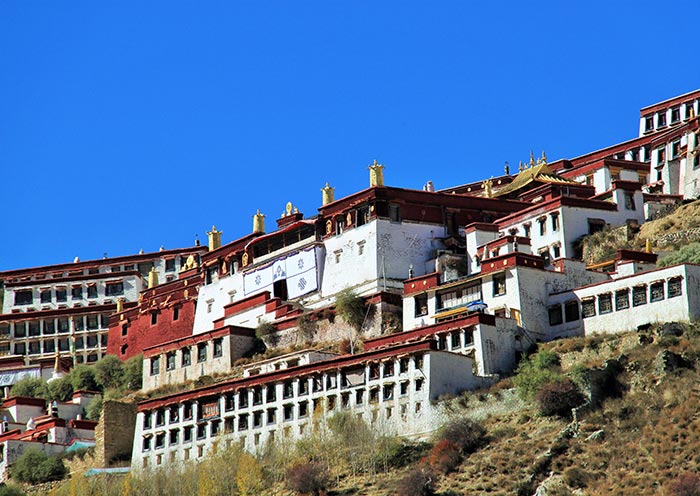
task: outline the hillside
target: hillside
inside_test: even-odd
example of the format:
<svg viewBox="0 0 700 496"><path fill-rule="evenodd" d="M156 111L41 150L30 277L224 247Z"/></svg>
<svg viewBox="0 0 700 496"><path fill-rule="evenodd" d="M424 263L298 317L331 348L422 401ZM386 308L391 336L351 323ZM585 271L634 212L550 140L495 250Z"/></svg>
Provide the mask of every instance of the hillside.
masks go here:
<svg viewBox="0 0 700 496"><path fill-rule="evenodd" d="M671 329L682 336L662 335L656 329L647 334L634 333L566 339L543 345L540 349L557 354L561 372L583 384L580 378L595 377L602 389L591 396L600 405L578 410L577 420L542 415L534 401L523 401L512 387L519 378L504 381L489 391L468 393L458 397L443 399L450 413L451 422L468 416L486 429L484 445L464 457L453 472L434 476L438 495L479 494L506 495L542 495L677 495L669 489L682 472L700 472L700 415L696 414L700 391L700 327L688 324ZM401 479L436 459L428 443L404 443L395 438L378 437L346 416L330 434L315 434L294 446L279 444L256 459L233 449L224 449L212 460L193 465L181 474L154 472L145 477L73 479L52 490L50 494L171 494L245 494L292 495L283 482L305 467L303 461L311 459L323 466L331 487L328 495L395 495ZM601 371L605 366L615 372L600 383Z"/></svg>

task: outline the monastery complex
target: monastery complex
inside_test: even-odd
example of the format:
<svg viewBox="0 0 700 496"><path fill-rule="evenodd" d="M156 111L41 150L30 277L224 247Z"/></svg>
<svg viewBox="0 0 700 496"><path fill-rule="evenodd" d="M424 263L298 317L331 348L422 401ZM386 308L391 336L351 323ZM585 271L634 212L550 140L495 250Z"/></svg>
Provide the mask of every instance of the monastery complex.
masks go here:
<svg viewBox="0 0 700 496"><path fill-rule="evenodd" d="M249 235L223 244L221 231L212 226L206 245L127 256L0 272L0 384L5 392L22 377L56 379L78 364L93 364L108 353L122 360L143 355L143 391L152 395L139 403L130 421L132 471L206 458L218 443L238 443L253 453L275 438L301 438L318 420L345 410L386 431L419 438L430 434L445 420L438 397L486 387L511 371L534 344L563 337L644 329L655 323L686 321L700 317L700 266L687 263L658 269L651 244L646 251L620 250L614 260L591 267L582 262L581 239L605 228L627 226L631 231L669 208L700 196L700 89L641 109L638 137L574 158L549 162L544 153L497 177L436 191L429 181L420 191L386 185L382 164L370 164L368 188L337 200L329 183L320 190L318 211L307 217L290 203L274 223L257 211ZM77 443L94 443L96 423L81 418L94 393L77 391L71 402L46 405L43 400L16 397L3 400L5 422L0 437L0 473L29 445L40 445L46 452L59 452ZM298 350L261 361L250 361L260 346L261 329L265 348ZM152 393L194 381L203 384L167 394ZM354 316L340 310L340 300L359 302ZM327 343L345 341L348 353L328 352Z"/></svg>

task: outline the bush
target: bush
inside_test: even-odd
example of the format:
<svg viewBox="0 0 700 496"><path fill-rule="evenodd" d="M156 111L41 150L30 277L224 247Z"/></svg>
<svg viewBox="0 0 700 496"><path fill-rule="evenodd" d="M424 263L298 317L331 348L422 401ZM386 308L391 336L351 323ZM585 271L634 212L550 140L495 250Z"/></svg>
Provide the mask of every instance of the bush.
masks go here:
<svg viewBox="0 0 700 496"><path fill-rule="evenodd" d="M319 463L308 462L310 463L300 463L288 468L286 472L286 483L288 488L300 494L307 494L317 496L325 494L330 485L331 481L327 467Z"/></svg>
<svg viewBox="0 0 700 496"><path fill-rule="evenodd" d="M537 394L535 399L538 404L541 414L547 416L555 416L566 417L571 414L571 410L585 403L585 398L576 385L571 379L565 378L564 379L546 384L542 388Z"/></svg>
<svg viewBox="0 0 700 496"><path fill-rule="evenodd" d="M456 445L462 455L467 455L475 451L485 444L487 437L485 428L476 422L468 418L462 418L451 422L442 427L438 434L438 442L444 440L450 441Z"/></svg>
<svg viewBox="0 0 700 496"><path fill-rule="evenodd" d="M3 483L0 487L0 496L26 496L26 493L22 491L20 487L11 484L7 485Z"/></svg>
<svg viewBox="0 0 700 496"><path fill-rule="evenodd" d="M60 480L65 476L67 471L62 460L56 457L51 457L36 448L29 448L19 457L11 468L11 476L18 481L33 484L37 484L52 481Z"/></svg>
<svg viewBox="0 0 700 496"><path fill-rule="evenodd" d="M685 245L675 252L673 252L657 261L657 267L665 267L680 263L692 263L696 264L700 263L700 243L696 242L692 242L692 243Z"/></svg>
<svg viewBox="0 0 700 496"><path fill-rule="evenodd" d="M122 362L115 355L107 355L93 365L95 380L98 386L102 386L102 389L113 388L121 388L124 384L124 371Z"/></svg>
<svg viewBox="0 0 700 496"><path fill-rule="evenodd" d="M89 420L99 421L103 406L103 400L102 396L97 396L91 401L86 410L86 418Z"/></svg>
<svg viewBox="0 0 700 496"><path fill-rule="evenodd" d="M298 319L297 323L297 327L299 335L305 343L309 343L313 341L315 335L318 329L318 324L315 318L308 312L304 312Z"/></svg>
<svg viewBox="0 0 700 496"><path fill-rule="evenodd" d="M16 382L12 387L10 391L10 396L22 396L47 399L49 398L49 390L47 384L43 379L27 377Z"/></svg>
<svg viewBox="0 0 700 496"><path fill-rule="evenodd" d="M95 372L91 366L80 364L75 367L70 373L69 375L74 391L82 390L93 391L101 390L98 386L95 376Z"/></svg>
<svg viewBox="0 0 700 496"><path fill-rule="evenodd" d="M436 475L432 470L426 467L417 467L412 469L402 478L398 481L395 493L404 496L431 496L435 494L435 483Z"/></svg>
<svg viewBox="0 0 700 496"><path fill-rule="evenodd" d="M353 291L349 289L344 289L337 294L335 303L336 309L336 313L346 322L357 331L360 331L364 322L366 314L366 302Z"/></svg>
<svg viewBox="0 0 700 496"><path fill-rule="evenodd" d="M442 439L436 443L429 454L428 461L431 467L444 474L450 473L458 467L462 460L459 446L455 443L446 439Z"/></svg>
<svg viewBox="0 0 700 496"><path fill-rule="evenodd" d="M541 351L523 360L518 367L513 381L517 389L520 396L524 399L531 400L545 384L558 381L563 378L559 368L559 357L555 353L548 351Z"/></svg>
<svg viewBox="0 0 700 496"><path fill-rule="evenodd" d="M69 377L62 377L64 378L55 379L48 383L49 400L67 401L72 398L73 391L73 387Z"/></svg>
<svg viewBox="0 0 700 496"><path fill-rule="evenodd" d="M142 381L143 355L139 354L130 358L124 362L123 367L124 374L123 379L125 387L131 390L138 390L142 388Z"/></svg>
<svg viewBox="0 0 700 496"><path fill-rule="evenodd" d="M279 340L278 329L276 325L272 323L265 321L261 321L256 328L256 337L259 339L264 341L266 345L274 347L279 344Z"/></svg>
<svg viewBox="0 0 700 496"><path fill-rule="evenodd" d="M582 489L586 487L590 478L589 473L577 467L569 467L564 471L563 476L563 480L569 487L573 488Z"/></svg>
<svg viewBox="0 0 700 496"><path fill-rule="evenodd" d="M669 486L669 491L672 496L700 496L700 476L691 472L686 472L677 477Z"/></svg>

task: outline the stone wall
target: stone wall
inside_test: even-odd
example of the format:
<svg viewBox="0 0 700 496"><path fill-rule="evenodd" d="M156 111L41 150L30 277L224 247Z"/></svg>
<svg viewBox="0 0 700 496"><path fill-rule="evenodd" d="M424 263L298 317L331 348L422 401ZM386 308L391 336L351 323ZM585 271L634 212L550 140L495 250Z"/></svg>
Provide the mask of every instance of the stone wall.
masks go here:
<svg viewBox="0 0 700 496"><path fill-rule="evenodd" d="M99 467L108 467L115 459L127 459L131 456L135 427L136 413L136 404L113 401L105 401L98 425L95 431L95 464Z"/></svg>

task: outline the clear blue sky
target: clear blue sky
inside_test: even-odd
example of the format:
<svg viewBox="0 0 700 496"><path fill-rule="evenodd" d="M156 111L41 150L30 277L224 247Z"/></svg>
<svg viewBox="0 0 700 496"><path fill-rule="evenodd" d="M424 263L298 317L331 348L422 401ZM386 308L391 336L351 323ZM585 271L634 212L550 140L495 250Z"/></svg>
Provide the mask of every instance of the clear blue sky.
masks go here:
<svg viewBox="0 0 700 496"><path fill-rule="evenodd" d="M502 173L505 160L516 170L518 161L545 149L550 160L575 156L637 136L638 108L700 87L697 27L700 2L575 2L251 1L57 1L0 0L0 194L3 210L0 220L0 270L95 258L192 245L196 233L203 242L212 223L224 231L224 243L250 232L255 209L265 212L269 231L289 200L307 215L315 214L321 199L320 188L329 180L339 198L368 186L367 165L375 158L386 165L386 184L417 189L429 179L438 189Z"/></svg>

